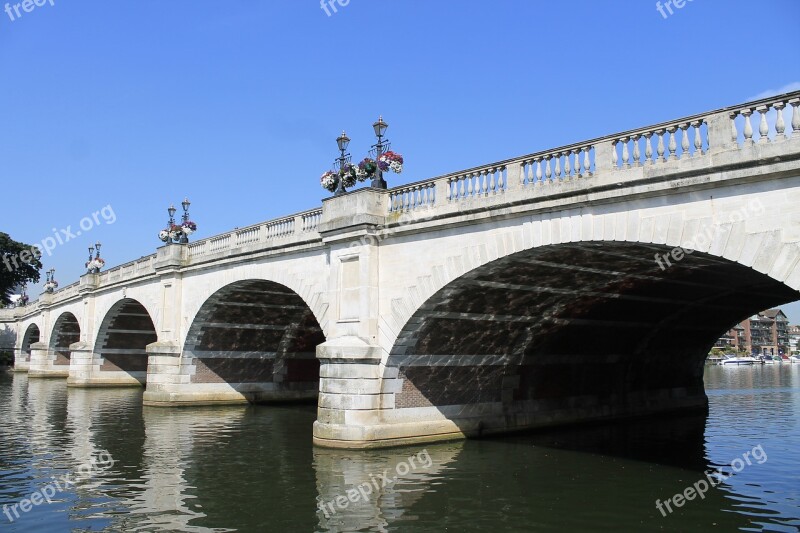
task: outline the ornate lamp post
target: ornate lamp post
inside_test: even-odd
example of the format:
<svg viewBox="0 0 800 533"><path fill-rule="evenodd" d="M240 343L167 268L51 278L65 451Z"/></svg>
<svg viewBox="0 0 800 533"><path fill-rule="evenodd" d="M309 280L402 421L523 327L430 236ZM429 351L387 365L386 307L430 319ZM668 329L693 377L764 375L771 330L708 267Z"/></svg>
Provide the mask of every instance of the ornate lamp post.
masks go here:
<svg viewBox="0 0 800 533"><path fill-rule="evenodd" d="M343 130L342 134L336 139L338 148L340 152L340 156L336 161L337 170L339 171L339 177L334 195L338 196L346 192L344 184L344 165L350 162L351 156L347 151L351 139L346 134L344 130Z"/></svg>
<svg viewBox="0 0 800 533"><path fill-rule="evenodd" d="M48 271L46 271L47 279L46 284L45 282L44 288L45 292L49 293L53 293L58 286L58 282L56 281L54 275L56 269L52 268Z"/></svg>
<svg viewBox="0 0 800 533"><path fill-rule="evenodd" d="M181 204L184 212L182 216L182 227L185 228L186 224L189 220L189 207L191 204L189 200L185 197ZM182 244L186 244L189 242L187 233L184 230L181 234L180 241L178 241Z"/></svg>
<svg viewBox="0 0 800 533"><path fill-rule="evenodd" d="M177 209L172 205L167 209L169 216L167 227L159 232L159 239L166 244L180 243L178 244L187 244L189 241L188 237L197 230L197 226L194 222L190 220L189 209L191 202L185 197L181 204L183 211L181 218L181 225L176 225L175 216Z"/></svg>
<svg viewBox="0 0 800 533"><path fill-rule="evenodd" d="M336 140L341 155L334 161L334 170L327 171L322 174L320 181L322 187L338 196L346 192L345 188L355 185L359 181L365 181L371 178L371 188L380 189L387 189L387 185L382 173L390 171L398 174L402 173L404 160L401 154L390 151L390 141L384 137L389 125L381 117L372 125L378 142L372 146L367 157L357 165L351 164L351 156L347 151L350 140L344 131Z"/></svg>
<svg viewBox="0 0 800 533"><path fill-rule="evenodd" d="M387 150L390 146L390 142L388 140L384 141L382 140L389 125L383 121L380 115L378 121L373 124L374 131L377 138L377 143L371 147L374 149L370 151L370 154L375 153L374 159L377 163L386 148ZM380 165L378 165L372 180L371 185L372 188L383 189L387 189L387 184L383 177L383 172L380 167Z"/></svg>
<svg viewBox="0 0 800 533"><path fill-rule="evenodd" d="M168 232L172 232L175 225L175 221L174 216L176 212L176 209L172 203L167 211L169 215L168 226ZM171 244L173 239L169 239L166 244Z"/></svg>
<svg viewBox="0 0 800 533"><path fill-rule="evenodd" d="M27 284L23 283L20 290L21 292L19 300L17 301L17 305L21 307L22 307L28 304L29 298L26 291L27 289Z"/></svg>
<svg viewBox="0 0 800 533"><path fill-rule="evenodd" d="M105 261L100 257L100 252L101 244L99 241L95 243L94 247L89 246L89 258L86 264L86 266L88 273L97 274L99 273L101 268L105 265ZM96 251L96 253L93 257L93 251Z"/></svg>

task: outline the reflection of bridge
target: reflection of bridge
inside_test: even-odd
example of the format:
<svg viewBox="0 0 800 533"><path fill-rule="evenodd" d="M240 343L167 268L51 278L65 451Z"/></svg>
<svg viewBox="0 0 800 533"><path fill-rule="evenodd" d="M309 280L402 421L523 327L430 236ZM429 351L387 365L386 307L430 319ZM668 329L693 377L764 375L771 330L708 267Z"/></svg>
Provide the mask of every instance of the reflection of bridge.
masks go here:
<svg viewBox="0 0 800 533"><path fill-rule="evenodd" d="M644 414L707 405L702 382L702 359L721 332L752 312L800 299L800 91L472 169L386 191L366 189L324 200L321 208L185 245L165 245L153 255L81 280L24 308L1 312L0 321L16 333L16 367L35 377L66 377L72 387L146 385L145 404L166 406L319 398L314 441L327 446L362 447L447 438L574 421Z"/></svg>

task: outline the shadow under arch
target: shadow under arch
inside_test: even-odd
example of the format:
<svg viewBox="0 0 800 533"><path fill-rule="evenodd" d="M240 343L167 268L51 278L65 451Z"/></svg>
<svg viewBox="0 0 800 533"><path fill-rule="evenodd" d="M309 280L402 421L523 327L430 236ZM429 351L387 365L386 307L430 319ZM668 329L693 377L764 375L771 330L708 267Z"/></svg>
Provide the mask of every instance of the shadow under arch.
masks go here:
<svg viewBox="0 0 800 533"><path fill-rule="evenodd" d="M69 312L64 312L57 319L53 327L49 342L48 349L51 357L55 357L51 364L59 366L70 366L70 344L80 341L80 335L81 331L79 322L73 313Z"/></svg>
<svg viewBox="0 0 800 533"><path fill-rule="evenodd" d="M127 298L117 302L108 310L99 328L93 351L99 358L99 374L95 377L104 382L110 379L114 382L145 385L148 361L146 346L157 341L157 334L154 323L147 310L138 300Z"/></svg>
<svg viewBox="0 0 800 533"><path fill-rule="evenodd" d="M703 383L703 364L709 349L724 331L752 313L799 299L798 292L774 279L730 260L697 252L662 270L653 257L673 250L665 245L605 241L559 244L525 250L482 265L446 285L425 302L405 325L387 359L387 376L396 372L402 385L394 401L398 419L449 421L438 425L439 436L473 435L576 422L651 414L680 409L708 408Z"/></svg>
<svg viewBox="0 0 800 533"><path fill-rule="evenodd" d="M19 351L16 354L14 366L15 370L22 371L27 369L30 362L31 350L31 345L40 342L41 334L39 327L35 324L30 324L26 329L23 335Z"/></svg>
<svg viewBox="0 0 800 533"><path fill-rule="evenodd" d="M288 287L273 281L255 279L234 282L218 290L205 301L192 322L183 349L183 356L194 368L191 378L191 385L201 385L210 391L232 392L249 402L303 400L317 400L319 385L319 362L316 357L316 346L325 342L325 336L312 310L300 296Z"/></svg>

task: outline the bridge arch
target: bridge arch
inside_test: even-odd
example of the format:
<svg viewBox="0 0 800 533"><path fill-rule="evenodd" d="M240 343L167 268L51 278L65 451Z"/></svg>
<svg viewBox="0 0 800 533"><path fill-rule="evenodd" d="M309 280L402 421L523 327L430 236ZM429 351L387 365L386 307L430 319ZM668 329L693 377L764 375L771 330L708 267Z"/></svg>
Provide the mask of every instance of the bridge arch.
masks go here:
<svg viewBox="0 0 800 533"><path fill-rule="evenodd" d="M253 402L277 400L316 399L319 385L319 365L315 351L317 345L325 342L325 335L313 310L296 291L278 282L261 279L249 279L230 283L217 290L205 300L193 319L183 347L183 363L191 367L191 384L200 384L208 390L219 390L223 397L246 399Z"/></svg>
<svg viewBox="0 0 800 533"><path fill-rule="evenodd" d="M138 299L124 298L111 305L104 315L93 346L93 358L97 358L98 371L91 378L95 385L145 384L146 380L148 361L146 346L157 341L157 334L153 319L147 309Z"/></svg>
<svg viewBox="0 0 800 533"><path fill-rule="evenodd" d="M81 332L80 324L74 313L67 311L60 314L54 323L51 334L49 338L48 350L51 358L56 357L52 360L52 364L58 366L69 366L70 362L70 345L80 340Z"/></svg>
<svg viewBox="0 0 800 533"><path fill-rule="evenodd" d="M472 434L567 422L651 413L681 408L701 408L707 405L702 378L705 355L721 334L748 315L800 299L800 246L780 229L751 234L746 231L747 215L719 226L709 218L670 225L670 219L648 226L632 214L583 215L574 212L560 218L543 215L491 235L474 234L471 246L433 268L433 275L407 289L405 297L392 300L392 317L398 333L385 335L383 392L392 396L395 413L384 419L396 422L429 421L434 432ZM687 244L687 237L701 233L709 237ZM672 251L683 244L685 248L677 261Z"/></svg>
<svg viewBox="0 0 800 533"><path fill-rule="evenodd" d="M27 369L30 362L31 352L31 345L41 341L41 331L39 327L35 322L28 325L20 339L20 344L15 356L15 369L21 371Z"/></svg>

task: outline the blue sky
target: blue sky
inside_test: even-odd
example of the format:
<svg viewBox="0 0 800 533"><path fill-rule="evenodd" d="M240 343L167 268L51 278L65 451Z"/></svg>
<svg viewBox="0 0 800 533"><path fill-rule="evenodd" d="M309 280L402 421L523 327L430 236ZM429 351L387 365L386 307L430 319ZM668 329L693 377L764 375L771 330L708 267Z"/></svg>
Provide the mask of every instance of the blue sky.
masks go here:
<svg viewBox="0 0 800 533"><path fill-rule="evenodd" d="M355 159L373 142L371 125L380 113L390 125L388 136L407 160L403 175L390 175L391 186L737 103L765 92L800 84L796 53L800 48L800 1L694 0L664 19L652 1L608 2L353 0L328 17L317 0L135 1L53 0L13 21L0 11L0 181L4 206L1 230L33 244L109 205L117 218L113 224L102 223L55 249L44 265L55 268L61 285L75 281L82 272L89 244L100 239L109 267L152 253L160 244L156 233L166 224L166 207L189 196L201 238L320 205L325 195L317 180L336 155L335 137L346 128ZM789 317L800 322L800 304L793 305Z"/></svg>

